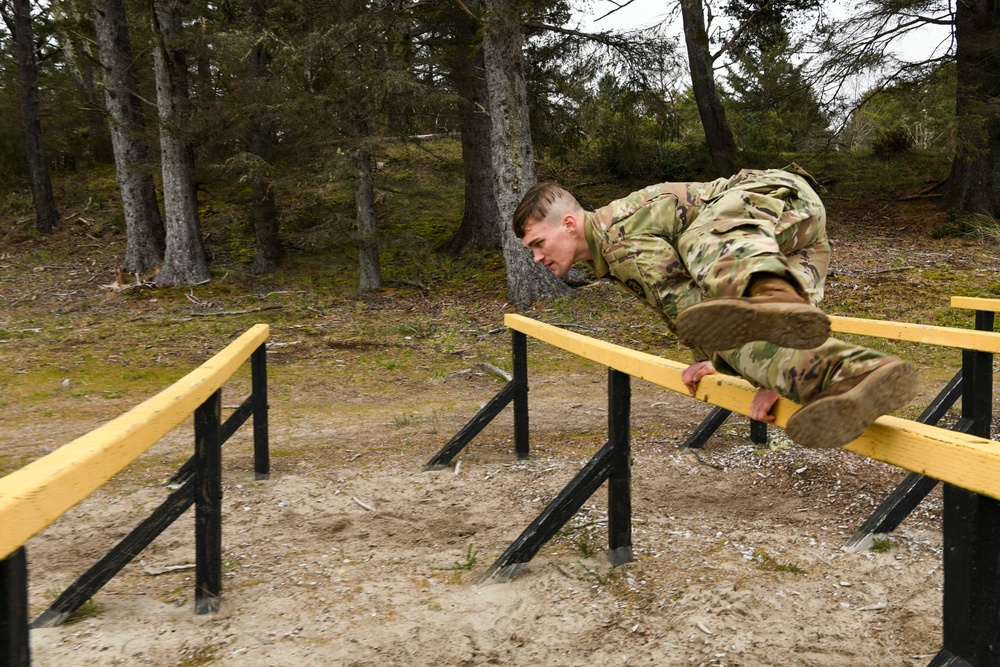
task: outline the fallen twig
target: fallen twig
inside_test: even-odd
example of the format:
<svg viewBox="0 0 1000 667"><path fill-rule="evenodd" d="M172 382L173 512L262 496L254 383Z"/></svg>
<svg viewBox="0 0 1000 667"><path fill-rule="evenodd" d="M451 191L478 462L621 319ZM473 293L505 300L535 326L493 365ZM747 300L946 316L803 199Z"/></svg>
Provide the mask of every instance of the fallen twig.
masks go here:
<svg viewBox="0 0 1000 667"><path fill-rule="evenodd" d="M192 569L196 568L195 564L190 564L170 566L158 567L155 568L148 565L143 561L140 562L143 568L146 573L152 576L156 576L161 574L178 571Z"/></svg>
<svg viewBox="0 0 1000 667"><path fill-rule="evenodd" d="M222 316L245 314L275 309L280 309L285 307L282 305L269 305L256 308L234 311L204 312L192 312L189 314L193 317Z"/></svg>
<svg viewBox="0 0 1000 667"><path fill-rule="evenodd" d="M484 362L477 364L477 367L489 373L502 378L509 382L512 380L512 375L500 368L488 363Z"/></svg>
<svg viewBox="0 0 1000 667"><path fill-rule="evenodd" d="M687 451L691 453L695 457L697 461L703 465L719 470L725 470L724 466L712 463L701 458L697 450L692 448L687 448L686 452Z"/></svg>
<svg viewBox="0 0 1000 667"><path fill-rule="evenodd" d="M916 266L910 266L896 267L885 269L873 271L870 272L871 275L893 272L909 270L917 268Z"/></svg>
<svg viewBox="0 0 1000 667"><path fill-rule="evenodd" d="M352 497L352 500L367 511L373 511L374 509L373 507L367 504L356 497Z"/></svg>

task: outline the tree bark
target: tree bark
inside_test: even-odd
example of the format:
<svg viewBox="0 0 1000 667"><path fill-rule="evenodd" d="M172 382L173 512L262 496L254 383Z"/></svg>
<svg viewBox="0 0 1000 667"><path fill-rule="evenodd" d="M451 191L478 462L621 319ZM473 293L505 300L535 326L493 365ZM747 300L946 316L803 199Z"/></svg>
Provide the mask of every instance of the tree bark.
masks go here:
<svg viewBox="0 0 1000 667"><path fill-rule="evenodd" d="M464 211L461 224L444 248L449 254L457 255L467 250L486 250L499 247L501 243L497 206L493 190L491 136L490 118L486 110L488 95L485 78L485 68L482 45L478 37L478 21L461 13L457 18L456 43L456 56L450 64L459 98L464 179ZM478 9L478 2L471 0L465 4L474 10Z"/></svg>
<svg viewBox="0 0 1000 667"><path fill-rule="evenodd" d="M484 0L483 43L491 122L493 178L500 230L508 281L508 300L521 310L538 300L571 293L571 289L545 268L533 262L531 254L514 234L511 223L513 213L522 196L536 181L536 177L528 114L527 93L523 66L523 34L516 0Z"/></svg>
<svg viewBox="0 0 1000 667"><path fill-rule="evenodd" d="M355 193L359 247L359 291L373 291L382 288L382 278L379 259L379 250L375 233L377 222L374 195L374 161L370 145L364 139L355 154Z"/></svg>
<svg viewBox="0 0 1000 667"><path fill-rule="evenodd" d="M141 102L135 94L137 87L131 68L133 58L123 0L93 0L94 20L114 157L126 228L126 250L119 268L122 275L140 280L152 274L164 262L165 234L156 194Z"/></svg>
<svg viewBox="0 0 1000 667"><path fill-rule="evenodd" d="M80 37L79 31L69 29L69 26L84 23L85 19L80 14L82 6L72 2L62 2L57 5L66 18L56 22L55 26L64 56L67 70L74 82L82 100L83 106L82 110L87 118L89 129L85 150L88 158L101 163L111 163L113 159L113 146L106 122L100 87L96 80L95 65L99 60L99 56L95 57L91 42Z"/></svg>
<svg viewBox="0 0 1000 667"><path fill-rule="evenodd" d="M269 273L277 268L282 253L277 209L273 185L269 175L263 173L252 179L252 200L250 213L255 239L255 254L250 269L252 273L259 275ZM272 159L273 135L270 123L261 108L254 108L251 112L248 143L249 152L268 165ZM264 41L258 38L248 57L247 74L254 87L258 88L270 78L269 66L271 55ZM260 37L264 29L267 0L246 0L246 10L250 30Z"/></svg>
<svg viewBox="0 0 1000 667"><path fill-rule="evenodd" d="M943 204L949 211L1000 217L1000 44L996 38L1000 29L1000 4L986 0L963 0L956 3L955 26L957 76L956 109L957 144L950 175L946 184Z"/></svg>
<svg viewBox="0 0 1000 667"><path fill-rule="evenodd" d="M185 124L189 122L186 54L177 44L180 28L178 0L151 0L153 29L155 44L153 49L160 134L161 163L163 186L166 240L164 260L155 282L162 286L199 284L208 281L210 276L201 233L195 182L193 177L195 164L193 146L184 131Z"/></svg>
<svg viewBox="0 0 1000 667"><path fill-rule="evenodd" d="M29 173L33 201L36 213L36 228L43 233L49 233L58 224L60 216L55 203L42 137L41 123L34 41L30 12L31 4L29 0L13 0L13 16L4 16L14 37L18 66L18 82L20 90L22 142Z"/></svg>
<svg viewBox="0 0 1000 667"><path fill-rule="evenodd" d="M694 95L705 133L707 145L715 168L721 177L737 172L739 162L736 143L715 83L708 33L705 24L702 0L680 0L683 26Z"/></svg>

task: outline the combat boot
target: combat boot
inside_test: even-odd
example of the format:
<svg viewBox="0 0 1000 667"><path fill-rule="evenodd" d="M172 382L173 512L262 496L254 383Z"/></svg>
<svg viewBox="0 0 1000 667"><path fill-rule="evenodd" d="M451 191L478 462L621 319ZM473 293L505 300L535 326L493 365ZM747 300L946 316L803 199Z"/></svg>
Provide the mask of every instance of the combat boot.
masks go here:
<svg viewBox="0 0 1000 667"><path fill-rule="evenodd" d="M890 413L906 405L917 394L919 383L916 365L890 356L884 364L864 374L838 382L822 392L790 417L785 428L787 435L795 442L803 446L813 448L828 448L839 447L860 437L879 416Z"/></svg>
<svg viewBox="0 0 1000 667"><path fill-rule="evenodd" d="M683 310L676 320L677 333L684 342L708 352L733 349L752 341L763 340L784 347L799 349L811 349L822 345L830 335L830 320L822 311L815 307L785 278L772 274L757 274L752 279L744 297L724 297L709 299Z"/></svg>

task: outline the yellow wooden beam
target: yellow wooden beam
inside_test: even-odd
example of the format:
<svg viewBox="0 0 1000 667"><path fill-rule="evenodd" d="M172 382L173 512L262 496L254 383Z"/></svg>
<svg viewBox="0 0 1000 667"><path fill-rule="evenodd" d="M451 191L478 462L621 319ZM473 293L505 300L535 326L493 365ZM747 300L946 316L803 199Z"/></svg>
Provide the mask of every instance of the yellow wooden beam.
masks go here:
<svg viewBox="0 0 1000 667"><path fill-rule="evenodd" d="M51 453L0 479L0 559L6 557L76 504L88 496L145 451L188 416L225 382L269 336L269 325L258 324L199 367L163 391L120 416Z"/></svg>
<svg viewBox="0 0 1000 667"><path fill-rule="evenodd" d="M951 307L994 312L1000 312L1000 299L953 296L951 299Z"/></svg>
<svg viewBox="0 0 1000 667"><path fill-rule="evenodd" d="M874 320L840 316L830 316L831 328L835 333L844 333L928 344L994 353L1000 353L1000 333L937 326Z"/></svg>
<svg viewBox="0 0 1000 667"><path fill-rule="evenodd" d="M852 451L995 498L1000 500L1000 449L994 441L888 416L882 416L861 437L844 447ZM681 379L681 372L687 365L571 332L515 314L509 314L504 317L506 326L561 349L668 389L686 394L687 390ZM714 373L701 379L696 398L746 416L755 391L752 386L740 378ZM799 406L785 399L779 399L775 406L776 425L782 427Z"/></svg>

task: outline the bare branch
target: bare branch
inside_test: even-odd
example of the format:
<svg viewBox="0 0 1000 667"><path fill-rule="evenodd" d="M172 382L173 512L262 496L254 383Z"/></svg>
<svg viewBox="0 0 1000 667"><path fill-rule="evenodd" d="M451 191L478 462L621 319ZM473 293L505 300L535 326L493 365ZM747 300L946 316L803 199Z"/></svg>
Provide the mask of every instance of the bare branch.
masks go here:
<svg viewBox="0 0 1000 667"><path fill-rule="evenodd" d="M581 38L617 48L623 45L624 39L610 32L592 33L588 33L571 29L530 21L523 23L523 26L540 30L544 30Z"/></svg>
<svg viewBox="0 0 1000 667"><path fill-rule="evenodd" d="M614 0L607 0L616 6L615 8L609 11L605 14L595 20L595 22L602 20L624 8L632 4L636 0L628 0L624 2L617 2Z"/></svg>
<svg viewBox="0 0 1000 667"><path fill-rule="evenodd" d="M479 19L473 13L464 3L462 0L453 0L456 4L468 17L472 19L478 23Z"/></svg>

